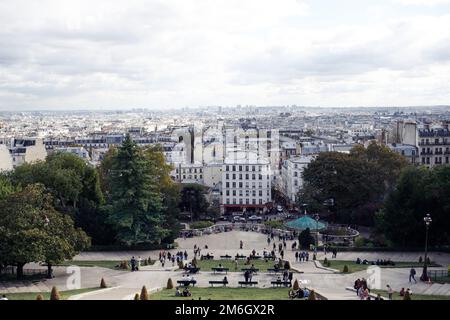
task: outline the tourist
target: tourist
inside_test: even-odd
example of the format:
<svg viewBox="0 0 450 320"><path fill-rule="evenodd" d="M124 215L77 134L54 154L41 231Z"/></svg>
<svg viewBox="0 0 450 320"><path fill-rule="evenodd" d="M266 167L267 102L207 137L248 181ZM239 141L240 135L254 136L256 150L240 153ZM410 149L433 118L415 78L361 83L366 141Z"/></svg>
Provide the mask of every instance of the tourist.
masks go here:
<svg viewBox="0 0 450 320"><path fill-rule="evenodd" d="M404 296L406 291L405 292L405 288L402 288L399 293L399 294L402 298Z"/></svg>
<svg viewBox="0 0 450 320"><path fill-rule="evenodd" d="M411 297L412 293L412 290L409 288L408 287L405 294L408 293Z"/></svg>
<svg viewBox="0 0 450 320"><path fill-rule="evenodd" d="M142 257L138 256L137 263L137 271L139 271L141 264L142 259L140 258Z"/></svg>
<svg viewBox="0 0 450 320"><path fill-rule="evenodd" d="M226 275L223 279L223 283L226 284L228 284L228 281Z"/></svg>
<svg viewBox="0 0 450 320"><path fill-rule="evenodd" d="M182 294L178 286L176 289L175 295L176 297L180 297Z"/></svg>
<svg viewBox="0 0 450 320"><path fill-rule="evenodd" d="M376 296L375 300L384 300L382 299L380 294L377 294L377 298Z"/></svg>
<svg viewBox="0 0 450 320"><path fill-rule="evenodd" d="M130 261L131 267L131 271L133 271L131 272L136 271L136 261L134 256L133 255Z"/></svg>
<svg viewBox="0 0 450 320"><path fill-rule="evenodd" d="M243 249L243 242L241 239L240 244L240 249Z"/></svg>
<svg viewBox="0 0 450 320"><path fill-rule="evenodd" d="M310 253L306 252L306 261L309 261L309 254Z"/></svg>
<svg viewBox="0 0 450 320"><path fill-rule="evenodd" d="M394 291L389 284L388 286L387 284L387 288L388 298L389 300L393 300L393 295Z"/></svg>
<svg viewBox="0 0 450 320"><path fill-rule="evenodd" d="M409 277L409 282L411 282L411 280L414 280L415 283L417 283L416 278L415 280L416 271L413 267L412 269L411 267Z"/></svg>
<svg viewBox="0 0 450 320"><path fill-rule="evenodd" d="M186 297L190 297L192 295L187 287L183 290L183 296Z"/></svg>
<svg viewBox="0 0 450 320"><path fill-rule="evenodd" d="M298 262L299 257L299 253L297 252L296 251L295 256L296 262Z"/></svg>

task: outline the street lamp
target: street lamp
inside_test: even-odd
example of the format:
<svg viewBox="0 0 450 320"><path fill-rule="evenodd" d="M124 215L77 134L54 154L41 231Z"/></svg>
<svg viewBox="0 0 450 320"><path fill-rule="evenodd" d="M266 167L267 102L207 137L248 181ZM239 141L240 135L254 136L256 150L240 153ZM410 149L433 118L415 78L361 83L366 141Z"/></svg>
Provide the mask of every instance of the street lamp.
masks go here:
<svg viewBox="0 0 450 320"><path fill-rule="evenodd" d="M428 256L427 258L428 250L428 233L429 227L432 221L430 214L427 214L424 218L425 228L426 226L425 244L424 263L422 274L420 278L423 281L428 281L429 279L427 271L427 264Z"/></svg>
<svg viewBox="0 0 450 320"><path fill-rule="evenodd" d="M316 250L317 252L318 244L318 237L319 233L318 229L318 225L320 217L319 214L316 213L314 217L315 217L316 223Z"/></svg>

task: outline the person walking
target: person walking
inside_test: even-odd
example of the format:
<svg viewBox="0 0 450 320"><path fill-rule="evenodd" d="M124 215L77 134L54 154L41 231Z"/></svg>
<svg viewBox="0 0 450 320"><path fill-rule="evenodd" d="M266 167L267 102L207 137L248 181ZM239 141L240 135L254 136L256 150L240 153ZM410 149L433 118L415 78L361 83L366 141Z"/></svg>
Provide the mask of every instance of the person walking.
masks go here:
<svg viewBox="0 0 450 320"><path fill-rule="evenodd" d="M388 298L389 300L393 300L393 295L394 291L388 283L387 288Z"/></svg>
<svg viewBox="0 0 450 320"><path fill-rule="evenodd" d="M415 283L417 283L416 278L415 280L416 271L413 267L412 269L411 267L409 277L409 282L413 282L410 280L414 280Z"/></svg>

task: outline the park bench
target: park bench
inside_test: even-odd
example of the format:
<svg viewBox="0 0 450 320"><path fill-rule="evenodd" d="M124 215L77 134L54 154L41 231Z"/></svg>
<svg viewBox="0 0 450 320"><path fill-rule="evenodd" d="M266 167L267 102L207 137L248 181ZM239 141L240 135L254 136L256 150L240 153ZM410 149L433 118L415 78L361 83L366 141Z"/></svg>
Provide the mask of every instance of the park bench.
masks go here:
<svg viewBox="0 0 450 320"><path fill-rule="evenodd" d="M259 271L259 269L255 268L242 268L241 271L246 272L246 271L250 271L254 273L260 272Z"/></svg>
<svg viewBox="0 0 450 320"><path fill-rule="evenodd" d="M213 260L214 258L214 256L212 255L202 255L201 258L201 260Z"/></svg>
<svg viewBox="0 0 450 320"><path fill-rule="evenodd" d="M257 260L262 259L262 256L256 255L252 256L254 255L249 256L250 259Z"/></svg>
<svg viewBox="0 0 450 320"><path fill-rule="evenodd" d="M215 272L213 273L219 272L223 272L228 273L229 269L230 268L218 267L212 267L214 268L210 268Z"/></svg>
<svg viewBox="0 0 450 320"><path fill-rule="evenodd" d="M223 255L221 256L220 257L220 258L225 259L230 259L233 257L229 255Z"/></svg>
<svg viewBox="0 0 450 320"><path fill-rule="evenodd" d="M243 260L241 259L245 259L248 258L244 255L236 255L235 258L238 259Z"/></svg>
<svg viewBox="0 0 450 320"><path fill-rule="evenodd" d="M224 286L226 286L228 283L228 281L220 280L211 280L213 281L209 281L209 283L213 288L214 284L220 284Z"/></svg>
<svg viewBox="0 0 450 320"><path fill-rule="evenodd" d="M199 272L200 268L196 267L187 268L187 266L184 270L188 273L195 274Z"/></svg>
<svg viewBox="0 0 450 320"><path fill-rule="evenodd" d="M267 271L270 273L280 273L284 271L283 269L268 268Z"/></svg>
<svg viewBox="0 0 450 320"><path fill-rule="evenodd" d="M182 285L185 286L185 287L190 285L191 283L193 287L194 286L196 286L194 285L198 282L195 280L178 280L177 283Z"/></svg>
<svg viewBox="0 0 450 320"><path fill-rule="evenodd" d="M292 285L290 281L272 281L271 283L273 287L277 286L278 287L284 286L285 287L291 287L291 285Z"/></svg>
<svg viewBox="0 0 450 320"><path fill-rule="evenodd" d="M256 281L239 281L238 283L241 287L246 286L255 286L259 283Z"/></svg>

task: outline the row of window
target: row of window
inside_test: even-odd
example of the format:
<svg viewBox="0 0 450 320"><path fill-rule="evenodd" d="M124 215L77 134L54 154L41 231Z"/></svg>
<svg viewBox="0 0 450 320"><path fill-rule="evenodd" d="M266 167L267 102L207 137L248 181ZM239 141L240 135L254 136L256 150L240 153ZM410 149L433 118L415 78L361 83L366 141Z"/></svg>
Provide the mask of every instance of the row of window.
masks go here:
<svg viewBox="0 0 450 320"><path fill-rule="evenodd" d="M203 179L203 175L182 175L182 179L184 180L187 179L192 180L192 179L196 180L200 180Z"/></svg>
<svg viewBox="0 0 450 320"><path fill-rule="evenodd" d="M236 191L238 190L232 190L232 192L229 191L231 190L226 190L226 196L230 196L231 193L233 197L234 196L237 196L238 192L240 197L244 196L244 194L243 190L239 190L239 192ZM251 195L251 196L256 197L257 193L256 190L252 190ZM245 196L250 196L250 190L245 190ZM262 197L263 195L263 191L259 189L258 196ZM269 197L270 197L270 192L268 189L266 192L266 196Z"/></svg>
<svg viewBox="0 0 450 320"><path fill-rule="evenodd" d="M236 180L237 176L239 180L243 180L243 177L245 180L257 180L256 175L257 174L251 174L251 179L250 178L250 174L230 174L226 173L226 179L229 180L231 176L232 181L233 180ZM259 174L258 176L258 180L263 180L263 174ZM266 178L269 179L269 175L267 173Z"/></svg>
<svg viewBox="0 0 450 320"><path fill-rule="evenodd" d="M247 205L251 204L255 205L257 204L262 205L264 204L263 199L259 199L258 201L255 199L251 199L251 200L247 198L245 199L241 198L237 199L235 198L231 199L227 198L225 204L247 204Z"/></svg>
<svg viewBox="0 0 450 320"><path fill-rule="evenodd" d="M203 169L201 168L197 168L199 169L195 168L191 168L185 169L187 168L182 168L181 171L183 173L203 173ZM177 167L176 172L177 173L179 173L179 169Z"/></svg>
<svg viewBox="0 0 450 320"><path fill-rule="evenodd" d="M236 188L238 186L239 188L243 188L244 187L244 183L242 182L237 183L235 182L229 183L231 182L226 182L225 186L226 188L230 188L230 185L232 188ZM247 188L248 189L250 185L249 182L245 182L245 188ZM262 182L259 182L258 186L259 188L263 188L263 186ZM256 188L256 183L254 182L252 182L252 188ZM270 188L270 184L268 183L266 184L267 188Z"/></svg>
<svg viewBox="0 0 450 320"><path fill-rule="evenodd" d="M243 169L245 168L245 171L254 171L252 172L258 171L262 171L262 166L258 166L252 165L253 166L245 165L247 166L239 165L226 165L226 171L236 171L240 172L244 171ZM267 165L266 167L265 165L266 169L268 169ZM237 169L239 170L236 170Z"/></svg>
<svg viewBox="0 0 450 320"><path fill-rule="evenodd" d="M447 138L443 138L441 142L439 138L435 138L433 143L436 144L448 144L449 142ZM421 144L426 144L424 145L430 144L430 139L421 139Z"/></svg>
<svg viewBox="0 0 450 320"><path fill-rule="evenodd" d="M442 164L443 157L435 157L434 160L434 164ZM430 157L422 157L422 164L430 164ZM450 160L448 156L446 157L445 158L445 164L449 164L450 163L449 160Z"/></svg>

